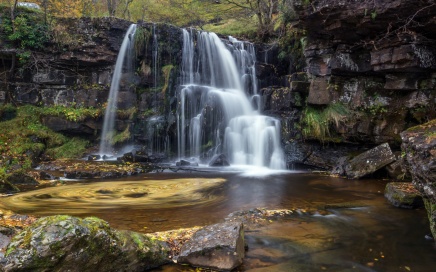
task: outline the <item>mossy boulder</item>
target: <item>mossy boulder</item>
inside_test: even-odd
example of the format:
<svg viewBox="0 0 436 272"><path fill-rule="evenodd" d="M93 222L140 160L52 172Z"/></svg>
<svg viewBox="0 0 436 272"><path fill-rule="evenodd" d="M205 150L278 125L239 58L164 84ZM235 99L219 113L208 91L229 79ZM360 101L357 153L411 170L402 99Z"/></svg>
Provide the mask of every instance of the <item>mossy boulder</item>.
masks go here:
<svg viewBox="0 0 436 272"><path fill-rule="evenodd" d="M408 182L391 182L386 185L385 190L385 196L393 206L401 208L418 208L423 206L423 202L422 197L418 190L414 187L412 183Z"/></svg>
<svg viewBox="0 0 436 272"><path fill-rule="evenodd" d="M166 244L143 234L127 231L119 231L112 229L106 221L93 217L83 219L62 215L41 218L13 238L6 251L3 271L143 271L169 262L168 255L169 249Z"/></svg>
<svg viewBox="0 0 436 272"><path fill-rule="evenodd" d="M436 237L436 119L431 120L433 121L417 126L413 127L401 133L402 143L401 148L402 148L404 167L412 174L412 181L414 185L423 196L430 223L430 228L434 237Z"/></svg>
<svg viewBox="0 0 436 272"><path fill-rule="evenodd" d="M17 187L6 180L2 179L2 177L0 177L0 193L18 192L20 191Z"/></svg>
<svg viewBox="0 0 436 272"><path fill-rule="evenodd" d="M22 185L35 186L39 185L35 178L26 173L24 170L20 170L15 172L14 172L7 177L6 180L7 181L11 184L16 185Z"/></svg>

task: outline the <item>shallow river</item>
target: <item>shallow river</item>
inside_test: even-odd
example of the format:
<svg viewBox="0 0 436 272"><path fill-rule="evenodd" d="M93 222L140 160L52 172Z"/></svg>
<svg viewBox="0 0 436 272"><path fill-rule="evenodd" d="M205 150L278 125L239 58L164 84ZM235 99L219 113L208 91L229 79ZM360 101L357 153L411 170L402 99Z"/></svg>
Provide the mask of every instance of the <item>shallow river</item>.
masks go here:
<svg viewBox="0 0 436 272"><path fill-rule="evenodd" d="M77 183L32 191L1 199L2 204L13 211L25 214L45 215L54 214L70 214L80 216L94 215L107 220L112 227L143 232L151 232L210 224L221 222L231 212L259 207L271 209L297 209L302 212L285 220L272 222L258 229L246 232L246 240L249 248L243 265L238 271L436 271L436 250L432 241L425 240L424 236L429 233L425 210L405 210L392 207L382 196L386 182L381 180L366 180L356 181L311 174L290 172L259 176L233 172L171 173L150 174L113 181ZM189 268L176 265L169 265L155 271L194 271ZM322 211L326 205L339 208L328 209L329 215Z"/></svg>

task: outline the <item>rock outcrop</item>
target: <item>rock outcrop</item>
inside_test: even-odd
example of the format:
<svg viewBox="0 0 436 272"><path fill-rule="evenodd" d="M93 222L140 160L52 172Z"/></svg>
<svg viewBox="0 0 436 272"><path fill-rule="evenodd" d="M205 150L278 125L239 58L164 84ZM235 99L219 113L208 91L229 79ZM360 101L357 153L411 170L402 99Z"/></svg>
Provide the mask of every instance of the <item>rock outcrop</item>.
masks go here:
<svg viewBox="0 0 436 272"><path fill-rule="evenodd" d="M436 237L436 119L419 126L413 127L401 133L402 141L402 151L404 155L404 161L407 168L411 174L413 179L413 183L415 186L423 196L424 201L428 214L430 223L430 227L434 237Z"/></svg>
<svg viewBox="0 0 436 272"><path fill-rule="evenodd" d="M294 14L298 21L294 26L304 29L306 34L304 52L309 85L308 92L299 91L302 101L306 101L307 105L302 107L302 118L296 127L302 129L305 139L332 143L337 146L353 147L352 144L375 146L386 142L390 144L393 150L400 150L400 133L410 127L423 123L436 117L434 107L436 96L436 49L433 45L436 40L436 6L433 0L418 1L406 0L381 1L325 0L293 1ZM326 123L330 122L323 138L306 129L309 125L308 113L318 113L317 117L323 118ZM285 92L281 92L277 102L268 104L272 110L282 109L296 99ZM348 110L334 120L328 120L326 112L339 105ZM289 137L289 133L283 131L283 141L299 140L299 137ZM280 96L290 98L288 104L280 100ZM266 101L274 101L268 97Z"/></svg>
<svg viewBox="0 0 436 272"><path fill-rule="evenodd" d="M182 246L180 255L177 259L178 263L186 263L196 267L202 267L222 271L230 271L240 265L241 265L245 254L244 231L242 223L234 222L226 222L205 227L197 231L189 241Z"/></svg>
<svg viewBox="0 0 436 272"><path fill-rule="evenodd" d="M355 142L371 142L377 144L385 142L398 145L399 133L409 127L421 123L427 118L434 118L436 113L432 107L436 94L436 49L428 45L427 41L436 40L436 22L432 19L436 14L434 1L424 1L398 0L386 2L362 1L325 1L321 0L305 5L300 3L295 5L301 26L308 31L308 43L304 52L311 83L307 103L315 107L337 103L342 103L355 112L337 127L337 133L345 140Z"/></svg>
<svg viewBox="0 0 436 272"><path fill-rule="evenodd" d="M143 271L169 262L168 255L170 250L166 244L153 239L143 234L127 231L118 231L110 228L107 222L93 217L82 219L69 216L49 216L38 220L13 238L7 249L5 256L6 260L3 270L8 271Z"/></svg>

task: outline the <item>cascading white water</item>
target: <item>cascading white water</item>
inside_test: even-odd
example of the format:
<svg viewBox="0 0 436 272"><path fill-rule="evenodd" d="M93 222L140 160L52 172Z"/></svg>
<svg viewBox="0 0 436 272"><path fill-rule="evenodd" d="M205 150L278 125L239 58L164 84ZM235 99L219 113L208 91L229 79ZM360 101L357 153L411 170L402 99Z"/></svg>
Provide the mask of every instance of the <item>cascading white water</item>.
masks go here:
<svg viewBox="0 0 436 272"><path fill-rule="evenodd" d="M129 59L131 55L130 52L133 52L134 48L134 36L136 29L136 24L131 24L126 33L118 54L116 63L112 78L109 96L105 112L102 133L100 143L99 153L102 155L107 155L112 154L112 139L114 131L115 119L117 108L118 93L124 62L126 58ZM132 69L133 65L131 61L129 60L127 62L127 69Z"/></svg>
<svg viewBox="0 0 436 272"><path fill-rule="evenodd" d="M257 82L255 67L255 53L253 44L246 44L230 37L227 47L215 33L198 32L196 37L184 28L183 35L184 40L182 58L181 77L182 85L179 90L178 129L178 152L179 158L191 157L210 156L217 153L225 153L232 164L263 166L280 169L285 169L284 156L280 146L280 122L274 118L260 115L258 106ZM247 94L253 95L249 100ZM253 107L252 102L257 106Z"/></svg>

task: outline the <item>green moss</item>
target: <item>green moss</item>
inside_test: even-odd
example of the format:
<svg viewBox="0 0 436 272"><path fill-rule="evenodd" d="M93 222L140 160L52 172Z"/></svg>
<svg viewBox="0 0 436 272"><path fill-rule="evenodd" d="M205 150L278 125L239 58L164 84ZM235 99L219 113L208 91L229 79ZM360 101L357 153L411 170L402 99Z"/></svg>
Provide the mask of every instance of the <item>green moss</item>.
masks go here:
<svg viewBox="0 0 436 272"><path fill-rule="evenodd" d="M29 105L14 108L16 113L14 118L0 122L0 167L3 167L7 172L12 168L16 169L18 166L24 169L28 169L32 167L32 162L44 152L48 150L48 155L54 158L69 158L78 156L82 153L89 143L88 141L78 138L70 138L58 133L54 132L42 124L40 120L43 116L50 115L60 116L72 120L80 120L89 116L95 116L97 110L93 109L78 109L62 107L50 107L42 108Z"/></svg>
<svg viewBox="0 0 436 272"><path fill-rule="evenodd" d="M82 156L85 151L87 147L89 147L90 143L89 141L78 137L74 137L76 138L69 139L65 141L63 145L53 148L51 148L47 149L46 154L55 159L66 158L76 158Z"/></svg>
<svg viewBox="0 0 436 272"><path fill-rule="evenodd" d="M434 119L424 124L412 127L407 129L406 131L409 132L421 132L430 133L430 131L428 129L432 127L436 127L436 119Z"/></svg>
<svg viewBox="0 0 436 272"><path fill-rule="evenodd" d="M162 72L164 76L164 84L162 88L162 93L166 93L167 89L168 89L170 76L172 71L174 67L173 65L167 65L163 67L162 68Z"/></svg>
<svg viewBox="0 0 436 272"><path fill-rule="evenodd" d="M149 40L151 36L151 34L147 29L140 26L138 27L137 27L134 38L134 43L136 54L139 55L145 50L147 49L147 45Z"/></svg>
<svg viewBox="0 0 436 272"><path fill-rule="evenodd" d="M429 199L425 198L423 198L424 204L427 211L427 213L430 225L430 229L432 233L433 237L436 237L436 204L432 203Z"/></svg>
<svg viewBox="0 0 436 272"><path fill-rule="evenodd" d="M131 139L130 126L131 125L128 125L125 130L120 133L116 133L112 138L111 136L111 144L113 145L123 143L128 141Z"/></svg>
<svg viewBox="0 0 436 272"><path fill-rule="evenodd" d="M11 104L3 104L5 105L0 105L0 121L5 121L10 120L16 117L17 112L15 107Z"/></svg>
<svg viewBox="0 0 436 272"><path fill-rule="evenodd" d="M88 107L77 107L54 106L48 107L39 108L40 115L45 116L56 116L64 118L70 121L77 122L83 121L87 118L98 118L102 116L104 110L91 107L87 108Z"/></svg>
<svg viewBox="0 0 436 272"><path fill-rule="evenodd" d="M137 112L137 108L135 107L131 107L131 108L123 110L117 110L117 118L123 120L130 120L134 118Z"/></svg>

